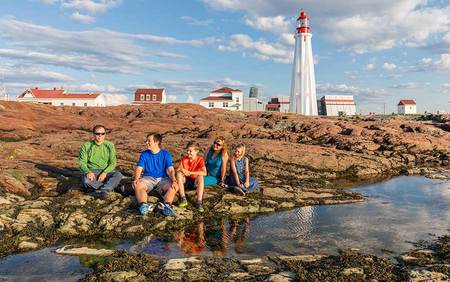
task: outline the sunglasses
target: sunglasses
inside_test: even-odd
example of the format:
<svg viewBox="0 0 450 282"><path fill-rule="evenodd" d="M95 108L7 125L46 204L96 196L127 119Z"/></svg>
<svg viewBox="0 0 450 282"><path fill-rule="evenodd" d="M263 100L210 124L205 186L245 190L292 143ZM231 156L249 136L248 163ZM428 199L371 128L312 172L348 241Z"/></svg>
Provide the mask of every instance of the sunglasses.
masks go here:
<svg viewBox="0 0 450 282"><path fill-rule="evenodd" d="M94 134L98 136L101 136L107 134L104 132L95 132Z"/></svg>
<svg viewBox="0 0 450 282"><path fill-rule="evenodd" d="M222 144L217 142L214 142L214 145L221 146L222 146Z"/></svg>

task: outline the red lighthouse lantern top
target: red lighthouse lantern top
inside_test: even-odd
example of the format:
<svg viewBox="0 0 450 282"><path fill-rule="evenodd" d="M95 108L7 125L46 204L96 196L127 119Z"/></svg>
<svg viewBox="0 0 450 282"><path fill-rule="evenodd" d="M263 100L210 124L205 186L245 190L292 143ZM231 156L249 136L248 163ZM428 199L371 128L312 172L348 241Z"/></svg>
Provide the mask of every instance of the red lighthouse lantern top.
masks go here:
<svg viewBox="0 0 450 282"><path fill-rule="evenodd" d="M304 10L301 10L299 17L297 19L297 33L308 33L310 32L309 21L309 17Z"/></svg>

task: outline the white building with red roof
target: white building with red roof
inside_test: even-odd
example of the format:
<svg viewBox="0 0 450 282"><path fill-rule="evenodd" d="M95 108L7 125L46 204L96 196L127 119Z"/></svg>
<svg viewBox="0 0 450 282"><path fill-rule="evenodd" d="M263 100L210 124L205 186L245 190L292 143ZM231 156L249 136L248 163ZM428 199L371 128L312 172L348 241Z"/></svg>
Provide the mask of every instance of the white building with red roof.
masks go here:
<svg viewBox="0 0 450 282"><path fill-rule="evenodd" d="M243 110L243 94L241 90L228 88L229 87L224 87L215 90L210 93L208 97L200 99L200 105L209 108L215 108L231 110Z"/></svg>
<svg viewBox="0 0 450 282"><path fill-rule="evenodd" d="M318 108L318 112L320 115L333 116L341 116L343 115L348 116L352 116L356 114L356 104L352 95L325 95L317 102Z"/></svg>
<svg viewBox="0 0 450 282"><path fill-rule="evenodd" d="M33 103L46 104L56 106L69 106L92 107L105 107L105 98L103 94L97 93L66 93L64 89L58 89L54 88L50 90L41 89L37 88L30 88L26 90L16 98L20 102L28 102Z"/></svg>
<svg viewBox="0 0 450 282"><path fill-rule="evenodd" d="M133 104L162 104L166 103L166 96L165 89L161 88L138 88L135 92Z"/></svg>
<svg viewBox="0 0 450 282"><path fill-rule="evenodd" d="M409 114L416 114L417 112L416 105L416 101L412 99L406 99L404 100L400 100L398 104L398 114L404 115Z"/></svg>

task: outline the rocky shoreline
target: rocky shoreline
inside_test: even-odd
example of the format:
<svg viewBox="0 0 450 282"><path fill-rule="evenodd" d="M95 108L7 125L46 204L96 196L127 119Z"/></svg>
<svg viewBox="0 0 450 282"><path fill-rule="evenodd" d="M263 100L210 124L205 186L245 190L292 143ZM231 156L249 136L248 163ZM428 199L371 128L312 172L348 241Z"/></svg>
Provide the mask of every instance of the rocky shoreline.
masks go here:
<svg viewBox="0 0 450 282"><path fill-rule="evenodd" d="M82 281L207 281L217 280L226 281L448 281L450 277L450 236L443 236L425 247L416 249L400 256L395 263L389 259L361 253L357 249L343 250L337 255L266 256L262 257L234 258L200 256L176 259L163 259L147 255L133 255L123 252L117 252L113 254L110 261L104 265L99 266L94 272L86 276Z"/></svg>
<svg viewBox="0 0 450 282"><path fill-rule="evenodd" d="M274 113L249 113L208 110L192 105L166 105L146 107L125 106L104 108L91 108L53 107L0 101L0 171L0 256L39 249L61 240L79 240L99 236L103 238L124 238L146 234L164 234L180 228L187 223L224 216L266 213L303 206L342 204L364 201L362 196L343 189L388 178L399 174L418 175L444 179L449 177L443 170L450 165L450 116L392 117L314 118ZM143 148L143 138L147 132L156 131L164 134L164 147L179 159L187 140L195 140L206 149L214 137L221 135L226 137L230 144L246 142L254 175L260 179L262 190L245 198L230 194L217 187L207 188L205 195L205 213L200 215L193 209L176 209L177 217L166 219L154 214L143 218L134 211L134 199L114 192L106 199L97 199L80 191L80 182L76 162L80 145L90 138L90 128L97 123L102 123L111 129L107 137L117 145L119 169L130 178L138 155ZM157 197L149 197L152 202L158 201Z"/></svg>

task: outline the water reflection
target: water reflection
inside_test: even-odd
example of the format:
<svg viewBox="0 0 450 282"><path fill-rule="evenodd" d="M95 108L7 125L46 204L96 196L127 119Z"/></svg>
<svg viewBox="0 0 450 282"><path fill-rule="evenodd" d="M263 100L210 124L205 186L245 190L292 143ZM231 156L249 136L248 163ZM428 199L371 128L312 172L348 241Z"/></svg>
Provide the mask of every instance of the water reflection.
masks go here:
<svg viewBox="0 0 450 282"><path fill-rule="evenodd" d="M78 257L74 256L68 256L58 255L53 252L55 248L47 248L42 250L7 257L0 260L0 281L68 281L78 281L86 274L92 271L82 263Z"/></svg>
<svg viewBox="0 0 450 282"><path fill-rule="evenodd" d="M243 255L293 255L315 253L336 253L339 248L358 248L365 252L381 255L394 256L411 248L410 242L433 238L430 234L441 235L448 233L450 213L450 182L433 180L422 177L399 177L388 181L355 189L358 192L368 196L368 201L354 204L331 206L312 206L261 216L255 218L227 219L199 223L179 231L165 238L152 238L140 243L140 248L133 247L135 252L142 252L169 257L180 257L192 255L236 256Z"/></svg>

